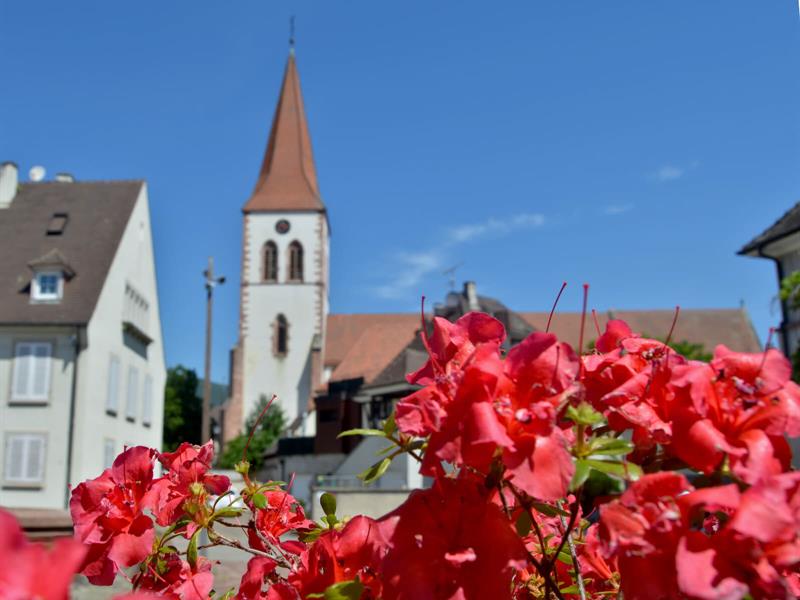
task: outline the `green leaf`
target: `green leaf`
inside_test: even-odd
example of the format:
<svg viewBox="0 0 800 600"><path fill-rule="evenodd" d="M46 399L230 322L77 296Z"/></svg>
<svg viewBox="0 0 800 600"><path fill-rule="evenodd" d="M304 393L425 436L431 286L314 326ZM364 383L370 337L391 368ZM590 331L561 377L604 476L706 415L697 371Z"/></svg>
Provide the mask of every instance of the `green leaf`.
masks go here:
<svg viewBox="0 0 800 600"><path fill-rule="evenodd" d="M564 516L569 516L569 512L554 506L541 502L532 502L531 505L539 512L549 517Z"/></svg>
<svg viewBox="0 0 800 600"><path fill-rule="evenodd" d="M384 431L376 429L358 429L351 429L340 433L337 438L360 435L361 436L366 436L387 437Z"/></svg>
<svg viewBox="0 0 800 600"><path fill-rule="evenodd" d="M298 533L299 540L305 543L311 543L317 540L323 531L323 529L319 527L316 527L310 531Z"/></svg>
<svg viewBox="0 0 800 600"><path fill-rule="evenodd" d="M530 515L527 511L523 511L520 515L515 524L517 533L520 537L525 537L530 532L532 525L532 521Z"/></svg>
<svg viewBox="0 0 800 600"><path fill-rule="evenodd" d="M189 543L187 550L187 560L193 569L195 568L197 563L198 557L198 551L197 547L198 541L198 536L201 530L202 529L198 529L192 536Z"/></svg>
<svg viewBox="0 0 800 600"><path fill-rule="evenodd" d="M376 463L357 476L366 484L369 484L382 476L391 464L391 458L387 457Z"/></svg>
<svg viewBox="0 0 800 600"><path fill-rule="evenodd" d="M387 438L391 436L397 431L397 426L396 424L394 411L386 420L383 425L383 431Z"/></svg>
<svg viewBox="0 0 800 600"><path fill-rule="evenodd" d="M591 471L591 467L585 459L577 459L575 466L575 471L569 486L569 490L572 491L576 490L582 486L586 481Z"/></svg>
<svg viewBox="0 0 800 600"><path fill-rule="evenodd" d="M565 413L567 418L580 425L594 425L605 420L604 416L593 408L590 404L583 402L577 407L569 406Z"/></svg>
<svg viewBox="0 0 800 600"><path fill-rule="evenodd" d="M566 564L571 566L573 563L572 558L570 554L567 550L562 550L557 557L559 561Z"/></svg>
<svg viewBox="0 0 800 600"><path fill-rule="evenodd" d="M215 511L214 516L221 518L228 518L240 516L243 513L243 509L233 506L226 506Z"/></svg>
<svg viewBox="0 0 800 600"><path fill-rule="evenodd" d="M562 588L559 589L559 590L561 594L572 594L576 595L579 594L579 589L576 583L572 585Z"/></svg>
<svg viewBox="0 0 800 600"><path fill-rule="evenodd" d="M324 512L328 516L335 515L337 506L337 502L335 496L327 492L326 492L321 495L320 500L320 504Z"/></svg>
<svg viewBox="0 0 800 600"><path fill-rule="evenodd" d="M608 456L619 455L625 455L633 451L634 447L633 443L625 439L609 437L602 437L590 441L589 446L591 453Z"/></svg>
<svg viewBox="0 0 800 600"><path fill-rule="evenodd" d="M267 500L263 493L258 492L252 496L252 500L255 507L260 509L264 509L267 505Z"/></svg>
<svg viewBox="0 0 800 600"><path fill-rule="evenodd" d="M322 596L326 600L359 600L365 588L357 578L351 581L345 581L332 585L327 588ZM312 597L310 594L308 597Z"/></svg>
<svg viewBox="0 0 800 600"><path fill-rule="evenodd" d="M642 474L641 467L633 463L627 463L606 461L593 459L585 459L585 462L592 468L601 472L624 479L634 481L640 478Z"/></svg>

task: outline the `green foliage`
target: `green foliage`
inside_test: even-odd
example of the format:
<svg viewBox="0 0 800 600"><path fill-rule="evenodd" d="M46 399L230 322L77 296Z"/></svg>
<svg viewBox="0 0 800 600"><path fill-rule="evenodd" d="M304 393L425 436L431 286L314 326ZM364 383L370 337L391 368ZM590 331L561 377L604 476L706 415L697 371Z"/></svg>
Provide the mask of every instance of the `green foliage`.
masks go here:
<svg viewBox="0 0 800 600"><path fill-rule="evenodd" d="M790 308L800 308L800 271L795 271L782 279L779 294L780 299L788 304Z"/></svg>
<svg viewBox="0 0 800 600"><path fill-rule="evenodd" d="M253 436L248 449L247 458L251 468L258 470L263 465L265 452L280 436L285 427L286 423L283 413L277 404L273 403L261 420ZM219 459L218 466L222 468L234 468L242 459L242 455L250 433L254 428L259 415L268 402L267 397L262 395L258 404L249 415L245 425L243 433L227 443L222 454Z"/></svg>
<svg viewBox="0 0 800 600"><path fill-rule="evenodd" d="M202 413L202 400L197 395L198 378L194 370L179 365L168 369L165 390L163 445L164 451L171 451L175 449L184 441L196 444L201 443L200 436Z"/></svg>
<svg viewBox="0 0 800 600"><path fill-rule="evenodd" d="M690 360L696 360L705 362L709 362L713 358L713 354L707 350L703 344L691 342L687 340L671 341L669 347L679 354ZM589 353L595 349L595 340L593 339L586 344ZM654 336L647 334L642 334L642 337L666 341L664 337Z"/></svg>
<svg viewBox="0 0 800 600"><path fill-rule="evenodd" d="M669 346L679 354L690 360L694 360L708 362L713 358L713 354L707 351L702 344L689 342L689 341L684 340L677 342L672 342Z"/></svg>

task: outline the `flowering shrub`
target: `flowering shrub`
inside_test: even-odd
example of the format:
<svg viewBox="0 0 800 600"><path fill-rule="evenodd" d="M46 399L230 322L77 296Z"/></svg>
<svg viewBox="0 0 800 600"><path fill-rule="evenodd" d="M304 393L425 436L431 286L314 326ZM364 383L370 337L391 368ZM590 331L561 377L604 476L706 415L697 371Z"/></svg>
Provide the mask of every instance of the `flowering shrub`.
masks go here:
<svg viewBox="0 0 800 600"><path fill-rule="evenodd" d="M33 587L42 584L24 568L46 552L26 543L6 516L0 514L0 573L15 564L13 576L0 575L0 597L64 597L65 574L75 567L97 585L109 585L125 568L134 590L124 598L283 600L303 598L386 600L527 598L656 600L669 598L782 599L800 596L800 473L790 471L791 453L786 438L800 434L800 388L790 380L790 364L777 350L745 355L718 346L710 363L686 360L662 342L637 336L622 321L610 321L591 354L583 355L549 333L535 332L517 346L506 350L504 326L486 314L471 313L452 323L436 317L431 335L421 334L430 358L407 379L420 388L402 400L381 429L358 429L342 435L383 436L391 446L385 456L360 476L367 483L381 476L398 453L409 453L433 486L412 492L400 507L379 519L338 516L334 496L322 495L323 519L313 523L284 483L255 481L245 460L236 466L244 481L239 505L229 502L235 494L227 478L210 473L212 446L183 445L171 454L140 447L126 449L102 475L73 489L71 507L78 542L66 542L50 551L51 586L62 586L60 593ZM197 553L201 531L210 545L234 546L251 557L237 590L213 592L212 562ZM226 527L242 527L247 541L242 543L223 534ZM164 467L163 477L153 476L156 460Z"/></svg>

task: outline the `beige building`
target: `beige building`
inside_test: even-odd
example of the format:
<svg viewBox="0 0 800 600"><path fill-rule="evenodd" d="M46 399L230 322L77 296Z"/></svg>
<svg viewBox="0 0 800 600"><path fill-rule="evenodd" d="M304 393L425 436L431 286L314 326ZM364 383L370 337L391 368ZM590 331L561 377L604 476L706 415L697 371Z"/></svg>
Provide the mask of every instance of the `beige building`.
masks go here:
<svg viewBox="0 0 800 600"><path fill-rule="evenodd" d="M139 444L160 447L163 422L163 390L166 376L146 184L142 181L77 182L69 175L58 175L54 181L19 183L17 168L12 162L0 165L0 386L0 506L65 509L69 496L69 486L100 474L126 446Z"/></svg>

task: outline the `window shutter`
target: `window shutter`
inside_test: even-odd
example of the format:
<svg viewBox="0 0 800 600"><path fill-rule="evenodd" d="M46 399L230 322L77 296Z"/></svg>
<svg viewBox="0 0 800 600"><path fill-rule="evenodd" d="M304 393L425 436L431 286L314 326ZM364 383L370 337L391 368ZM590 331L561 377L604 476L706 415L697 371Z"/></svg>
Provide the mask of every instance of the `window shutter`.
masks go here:
<svg viewBox="0 0 800 600"><path fill-rule="evenodd" d="M152 424L152 385L153 383L151 375L146 375L144 382L143 399L143 411L142 420L143 424L148 425Z"/></svg>
<svg viewBox="0 0 800 600"><path fill-rule="evenodd" d="M130 366L128 373L128 380L126 406L126 417L131 420L134 420L136 415L137 398L138 392L138 370L134 367Z"/></svg>
<svg viewBox="0 0 800 600"><path fill-rule="evenodd" d="M16 483L38 483L42 481L44 476L45 450L45 436L41 434L14 434L7 437L6 447L5 480Z"/></svg>
<svg viewBox="0 0 800 600"><path fill-rule="evenodd" d="M104 469L112 466L115 459L115 445L114 440L108 438L104 440Z"/></svg>
<svg viewBox="0 0 800 600"><path fill-rule="evenodd" d="M49 388L51 352L51 344L34 344L31 393L30 396L38 399L46 399L49 394Z"/></svg>
<svg viewBox="0 0 800 600"><path fill-rule="evenodd" d="M120 366L118 357L112 356L109 363L108 380L108 386L106 404L106 411L116 414L118 410L119 378L119 372Z"/></svg>
<svg viewBox="0 0 800 600"><path fill-rule="evenodd" d="M25 438L17 435L7 437L6 452L5 478L10 481L19 481L23 479L23 474L25 447Z"/></svg>
<svg viewBox="0 0 800 600"><path fill-rule="evenodd" d="M28 397L28 385L32 368L32 345L28 343L19 343L16 347L14 366L14 383L13 388L14 392L13 397L19 399Z"/></svg>
<svg viewBox="0 0 800 600"><path fill-rule="evenodd" d="M44 438L41 436L28 436L27 453L25 476L25 481L41 481L43 478L44 462Z"/></svg>

